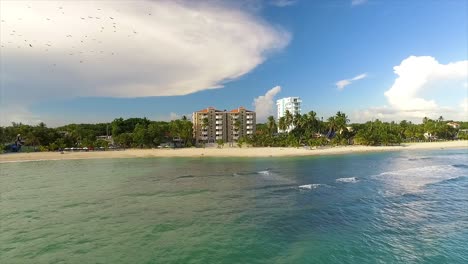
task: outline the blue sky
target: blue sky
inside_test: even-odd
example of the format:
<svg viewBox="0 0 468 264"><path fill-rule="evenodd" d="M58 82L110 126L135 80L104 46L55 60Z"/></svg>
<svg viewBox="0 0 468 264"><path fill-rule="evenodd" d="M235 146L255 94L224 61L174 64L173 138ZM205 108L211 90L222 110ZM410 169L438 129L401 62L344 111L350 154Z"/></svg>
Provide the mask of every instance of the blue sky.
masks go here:
<svg viewBox="0 0 468 264"><path fill-rule="evenodd" d="M299 96L303 99L303 112L313 110L325 118L340 110L346 112L353 123L372 119L420 121L424 116L467 120L468 60L467 1L384 1L380 0L306 1L255 1L206 1L195 5L191 2L141 1L137 3L124 1L112 2L97 1L92 5L76 1L69 3L55 2L39 5L37 1L1 1L1 95L2 125L11 121L30 123L43 121L52 126L75 122L106 122L118 117L147 117L154 120L169 120L209 106L221 109L231 109L242 106L258 111L259 121L274 113L274 101L282 97ZM74 9L78 17L72 19L64 11ZM93 43L78 49L85 42ZM46 24L56 19L56 24Z"/></svg>

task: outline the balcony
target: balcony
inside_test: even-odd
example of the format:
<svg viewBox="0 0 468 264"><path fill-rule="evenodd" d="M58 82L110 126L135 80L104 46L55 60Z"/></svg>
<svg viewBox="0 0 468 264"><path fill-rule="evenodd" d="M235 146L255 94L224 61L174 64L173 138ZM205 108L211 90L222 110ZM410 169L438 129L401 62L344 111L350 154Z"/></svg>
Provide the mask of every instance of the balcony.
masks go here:
<svg viewBox="0 0 468 264"><path fill-rule="evenodd" d="M223 119L223 116L221 115L216 115L216 119L218 120Z"/></svg>
<svg viewBox="0 0 468 264"><path fill-rule="evenodd" d="M246 116L247 120L252 119L253 119L253 116L252 115L248 115Z"/></svg>
<svg viewBox="0 0 468 264"><path fill-rule="evenodd" d="M253 126L247 126L246 129L249 129L247 130L252 129L253 129Z"/></svg>
<svg viewBox="0 0 468 264"><path fill-rule="evenodd" d="M216 129L219 130L223 129L223 127L221 126L216 126Z"/></svg>
<svg viewBox="0 0 468 264"><path fill-rule="evenodd" d="M221 125L224 123L221 121L216 121L215 124L217 125Z"/></svg>
<svg viewBox="0 0 468 264"><path fill-rule="evenodd" d="M252 120L248 120L247 119L246 124L253 124L253 121Z"/></svg>
<svg viewBox="0 0 468 264"><path fill-rule="evenodd" d="M218 131L217 130L216 135L222 135L224 133L222 131Z"/></svg>
<svg viewBox="0 0 468 264"><path fill-rule="evenodd" d="M246 131L246 134L253 134L253 131L249 130L250 131Z"/></svg>

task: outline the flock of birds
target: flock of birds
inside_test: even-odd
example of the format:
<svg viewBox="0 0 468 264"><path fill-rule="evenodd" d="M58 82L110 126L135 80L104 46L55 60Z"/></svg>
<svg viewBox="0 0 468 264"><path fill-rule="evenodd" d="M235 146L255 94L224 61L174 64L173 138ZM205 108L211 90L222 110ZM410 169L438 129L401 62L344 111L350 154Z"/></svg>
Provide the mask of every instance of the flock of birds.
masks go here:
<svg viewBox="0 0 468 264"><path fill-rule="evenodd" d="M104 55L106 54L112 56L117 52L101 50L86 50L85 44L91 41L101 45L102 41L99 40L99 36L92 33L89 35L79 34L83 32L77 32L77 34L67 34L63 36L66 38L70 38L75 44L69 47L67 54L71 56L81 55L79 59L79 63L84 63L86 56L98 54ZM79 16L76 18L84 22L93 20L95 26L94 31L102 33L105 32L110 32L117 33L121 29L117 17L109 16L104 15L101 8L97 8L97 11L103 15L99 16ZM54 47L54 43L48 41L45 43L40 43L34 40L22 39L23 35L12 27L7 34L18 39L15 41L9 41L0 44L2 49L8 46L12 47L16 46L17 49L25 48L34 49L43 49L44 52L47 52ZM127 32L127 37L131 38L139 33L133 29ZM1 19L2 26L2 30L8 28L8 21ZM61 6L57 7L59 13L65 16L65 9ZM48 17L44 17L44 20L54 22ZM18 18L19 22L24 18ZM55 63L50 66L57 66ZM151 16L150 12L146 15ZM32 8L31 6L27 6L27 8ZM22 46L18 44L22 42Z"/></svg>

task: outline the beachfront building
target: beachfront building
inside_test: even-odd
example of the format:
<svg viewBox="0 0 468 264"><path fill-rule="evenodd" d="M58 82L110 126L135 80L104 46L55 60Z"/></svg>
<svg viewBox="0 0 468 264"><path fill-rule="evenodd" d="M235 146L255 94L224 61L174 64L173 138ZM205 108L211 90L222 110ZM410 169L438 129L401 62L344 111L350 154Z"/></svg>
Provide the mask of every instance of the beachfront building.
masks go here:
<svg viewBox="0 0 468 264"><path fill-rule="evenodd" d="M288 98L284 98L277 100L276 104L277 106L277 119L278 121L281 117L285 117L287 111L289 111L293 117L297 114L301 114L301 106L302 100L298 97L286 97ZM295 126L291 125L287 128L287 132L290 132L294 127ZM278 130L278 132L286 132L284 131Z"/></svg>
<svg viewBox="0 0 468 264"><path fill-rule="evenodd" d="M227 119L227 128L226 126L227 134L227 142L236 142L240 138L244 136L249 136L254 134L256 129L256 112L248 110L243 107L239 107L230 111L226 113Z"/></svg>
<svg viewBox="0 0 468 264"><path fill-rule="evenodd" d="M208 108L197 111L192 114L193 130L193 137L197 143L214 143L221 139L224 142L236 142L240 137L254 134L256 127L256 117L255 112L246 109L242 107L229 111L223 110L225 111L218 110L212 107L208 107Z"/></svg>
<svg viewBox="0 0 468 264"><path fill-rule="evenodd" d="M193 131L193 137L197 142L213 143L217 140L221 140L226 141L226 135L224 127L226 123L226 116L225 111L218 110L213 107L209 107L196 112L192 113Z"/></svg>

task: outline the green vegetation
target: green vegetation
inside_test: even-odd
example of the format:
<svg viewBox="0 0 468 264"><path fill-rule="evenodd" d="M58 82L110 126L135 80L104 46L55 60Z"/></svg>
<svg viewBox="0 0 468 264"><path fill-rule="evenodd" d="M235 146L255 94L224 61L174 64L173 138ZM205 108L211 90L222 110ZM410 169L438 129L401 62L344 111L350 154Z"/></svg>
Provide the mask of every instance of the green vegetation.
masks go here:
<svg viewBox="0 0 468 264"><path fill-rule="evenodd" d="M241 138L235 143L239 148L244 145L257 146L286 147L340 145L358 144L363 145L395 145L406 142L464 139L468 139L468 122L457 122L461 127L455 128L447 124L453 121L447 121L440 117L435 120L424 118L421 124L414 124L405 120L398 123L393 122L369 121L363 124L350 124L346 113L338 112L324 121L318 118L316 112L312 111L306 114L294 116L289 112L277 122L271 115L265 124L257 124L257 130L254 135ZM83 148L106 149L111 147L136 148L148 148L160 146L190 147L193 143L192 134L192 123L184 117L181 119L168 122L160 121L152 121L145 118L117 118L110 123L90 124L71 124L55 128L49 128L43 122L35 126L14 123L10 126L0 128L0 143L5 151L13 142L19 133L25 142L22 151L54 151L66 148ZM236 129L240 129L241 125L238 121L235 125ZM217 140L218 146L222 146L224 142ZM204 119L204 128L209 124ZM278 128L283 132L277 134Z"/></svg>
<svg viewBox="0 0 468 264"><path fill-rule="evenodd" d="M192 123L185 118L168 122L158 121L151 121L146 118L130 118L125 120L122 118L118 118L110 123L88 124L71 124L55 128L48 128L43 122L36 126L27 125L19 123L14 123L10 126L6 127L0 127L0 143L5 151L15 140L17 135L20 134L24 141L23 151L54 151L66 148L95 148L106 149L110 147L120 147L127 148L131 147L140 148L145 148L156 147L164 143L176 144L181 147L187 147L192 145Z"/></svg>
<svg viewBox="0 0 468 264"><path fill-rule="evenodd" d="M257 132L254 136L242 138L242 141L252 146L264 147L268 146L275 147L323 146L330 145L349 145L353 144L377 146L397 145L403 142L434 141L441 140L468 139L468 134L460 130L468 128L468 122L457 122L461 128L454 128L447 124L452 121L444 121L443 117L439 117L436 121L425 117L422 124L414 124L408 121L404 120L399 123L391 122L383 122L379 120L369 121L363 124L349 124L349 119L346 114L340 111L334 116L330 117L325 121L320 120L314 110L306 114L293 116L287 111L285 116L280 118L276 124L273 116L268 117L266 124L257 124ZM276 134L276 127L282 132Z"/></svg>

